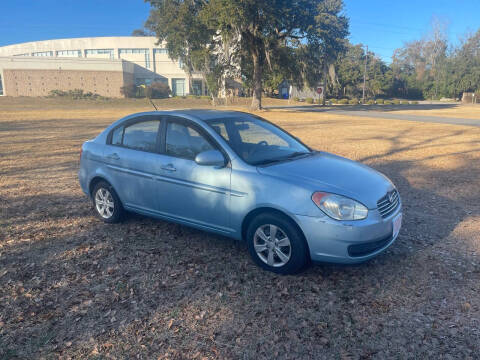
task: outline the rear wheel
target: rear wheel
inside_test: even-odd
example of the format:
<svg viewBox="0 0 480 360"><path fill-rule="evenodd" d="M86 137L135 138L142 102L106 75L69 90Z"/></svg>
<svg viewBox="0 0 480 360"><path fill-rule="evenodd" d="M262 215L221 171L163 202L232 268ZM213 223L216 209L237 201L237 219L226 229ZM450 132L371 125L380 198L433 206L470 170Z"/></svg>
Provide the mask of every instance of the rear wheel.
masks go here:
<svg viewBox="0 0 480 360"><path fill-rule="evenodd" d="M266 213L258 216L250 223L247 232L247 243L250 254L252 258L260 267L273 272L283 274L292 274L300 271L308 264L308 253L306 244L302 234L288 217L271 213Z"/></svg>
<svg viewBox="0 0 480 360"><path fill-rule="evenodd" d="M115 223L121 221L124 211L121 203L116 193L111 185L103 181L99 181L94 187L92 194L93 202L96 213L98 217L102 220L107 223Z"/></svg>

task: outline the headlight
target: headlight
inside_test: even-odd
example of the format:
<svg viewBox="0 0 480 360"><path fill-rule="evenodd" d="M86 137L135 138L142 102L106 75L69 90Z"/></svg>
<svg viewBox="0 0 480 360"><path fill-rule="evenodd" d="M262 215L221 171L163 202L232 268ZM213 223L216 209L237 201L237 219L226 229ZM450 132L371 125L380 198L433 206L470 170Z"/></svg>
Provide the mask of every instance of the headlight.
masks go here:
<svg viewBox="0 0 480 360"><path fill-rule="evenodd" d="M322 192L315 192L312 196L312 201L326 214L330 217L337 220L358 220L365 219L368 215L368 209L362 204L352 199L339 195Z"/></svg>

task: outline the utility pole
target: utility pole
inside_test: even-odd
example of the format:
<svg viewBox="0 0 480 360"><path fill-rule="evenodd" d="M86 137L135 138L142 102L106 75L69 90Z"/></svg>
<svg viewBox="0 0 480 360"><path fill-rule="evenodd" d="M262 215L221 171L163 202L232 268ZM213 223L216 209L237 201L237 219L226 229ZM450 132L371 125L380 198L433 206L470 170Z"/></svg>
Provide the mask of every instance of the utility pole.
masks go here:
<svg viewBox="0 0 480 360"><path fill-rule="evenodd" d="M367 44L366 49L365 63L364 68L363 83L362 100L362 104L365 104L365 99L366 81L367 64L368 56L368 46Z"/></svg>

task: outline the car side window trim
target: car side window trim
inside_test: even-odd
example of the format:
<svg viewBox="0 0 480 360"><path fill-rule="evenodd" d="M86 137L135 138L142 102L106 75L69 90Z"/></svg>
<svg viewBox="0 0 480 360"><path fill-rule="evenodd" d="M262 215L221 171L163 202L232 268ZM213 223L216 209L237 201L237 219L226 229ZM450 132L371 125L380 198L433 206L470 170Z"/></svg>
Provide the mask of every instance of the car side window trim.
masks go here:
<svg viewBox="0 0 480 360"><path fill-rule="evenodd" d="M161 127L161 147L160 149L162 154L176 158L193 161L192 159L184 157L176 156L172 154L167 154L166 149L166 144L167 128L169 123L175 123L183 125L189 127L198 132L198 134L204 138L214 149L220 151L224 157L226 161L226 166L230 166L230 159L228 155L219 143L204 129L199 125L192 121L181 117L173 116L164 116L163 120Z"/></svg>
<svg viewBox="0 0 480 360"><path fill-rule="evenodd" d="M161 134L163 127L165 121L164 121L163 117L154 115L145 115L129 119L124 121L110 130L109 134L107 135L106 144L112 146L114 146L136 151L159 154L161 151ZM156 138L155 151L152 151L137 149L126 146L123 145L125 132L126 128L135 124L138 123L150 121L154 121L156 120L160 122L157 132ZM121 144L112 144L113 133L122 126L122 131Z"/></svg>

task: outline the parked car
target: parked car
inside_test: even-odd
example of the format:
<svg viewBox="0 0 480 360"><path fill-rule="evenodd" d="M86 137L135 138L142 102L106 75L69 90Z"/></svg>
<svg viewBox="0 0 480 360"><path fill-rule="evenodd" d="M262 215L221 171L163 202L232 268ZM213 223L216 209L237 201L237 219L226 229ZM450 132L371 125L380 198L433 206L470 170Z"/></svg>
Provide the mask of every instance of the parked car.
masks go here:
<svg viewBox="0 0 480 360"><path fill-rule="evenodd" d="M79 178L82 189L92 199L97 215L106 223L120 222L126 210L171 221L246 241L250 253L254 261L263 268L277 273L288 274L298 272L310 262L359 263L378 255L394 242L400 230L402 218L402 207L399 193L387 177L364 165L326 152L313 150L292 135L266 120L248 113L228 111L198 110L162 111L133 114L115 122L94 139L83 143L80 164Z"/></svg>

